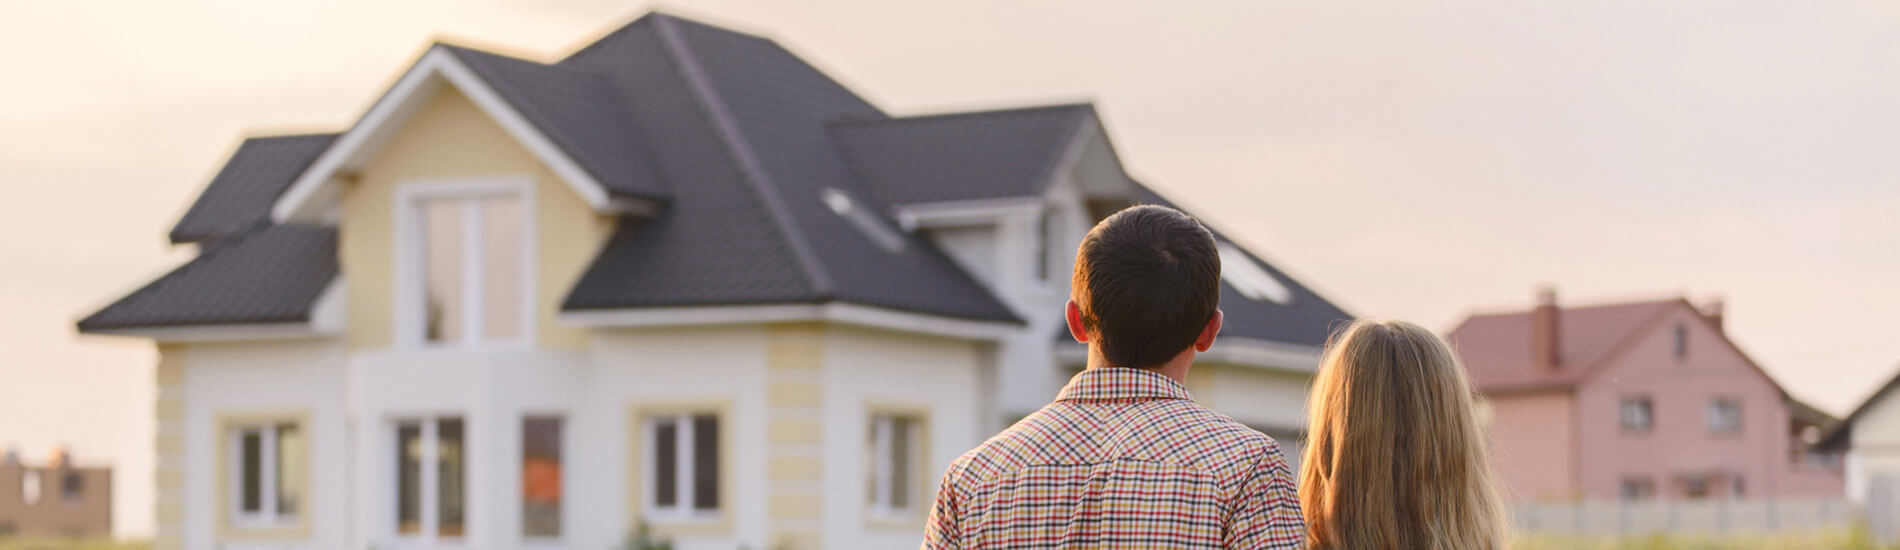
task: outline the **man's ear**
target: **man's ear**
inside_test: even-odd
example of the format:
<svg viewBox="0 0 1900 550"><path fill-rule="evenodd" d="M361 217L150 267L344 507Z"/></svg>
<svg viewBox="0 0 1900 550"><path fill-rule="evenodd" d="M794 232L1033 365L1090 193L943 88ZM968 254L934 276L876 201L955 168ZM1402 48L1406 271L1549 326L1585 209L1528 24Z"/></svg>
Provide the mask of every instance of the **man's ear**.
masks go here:
<svg viewBox="0 0 1900 550"><path fill-rule="evenodd" d="M1218 308L1211 317L1194 343L1194 349L1198 352L1206 352L1213 344L1222 326L1224 314Z"/></svg>
<svg viewBox="0 0 1900 550"><path fill-rule="evenodd" d="M1082 321L1082 315L1076 302L1072 300L1067 302L1065 316L1070 334L1074 340L1080 343L1087 343L1089 339L1086 329Z"/></svg>

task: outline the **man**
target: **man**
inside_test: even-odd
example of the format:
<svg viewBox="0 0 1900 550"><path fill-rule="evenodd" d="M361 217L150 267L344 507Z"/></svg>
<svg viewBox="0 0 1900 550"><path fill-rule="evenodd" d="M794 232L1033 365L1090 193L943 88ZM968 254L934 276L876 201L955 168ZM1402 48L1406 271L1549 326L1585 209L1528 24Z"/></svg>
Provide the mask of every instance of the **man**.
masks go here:
<svg viewBox="0 0 1900 550"><path fill-rule="evenodd" d="M1218 306L1220 270L1217 246L1207 228L1179 211L1159 206L1136 206L1114 214L1093 228L1080 244L1066 316L1071 336L1089 346L1088 367L1069 382L1054 402L954 461L945 473L925 531L924 549L1067 548L1299 548L1305 531L1290 471L1275 440L1194 403L1182 383L1197 354L1210 348L1223 322Z"/></svg>

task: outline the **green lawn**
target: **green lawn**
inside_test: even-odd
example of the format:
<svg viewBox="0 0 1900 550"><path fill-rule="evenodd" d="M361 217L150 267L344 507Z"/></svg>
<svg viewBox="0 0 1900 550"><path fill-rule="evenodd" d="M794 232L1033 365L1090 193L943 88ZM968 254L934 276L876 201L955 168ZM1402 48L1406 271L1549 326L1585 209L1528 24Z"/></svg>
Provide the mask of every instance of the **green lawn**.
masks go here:
<svg viewBox="0 0 1900 550"><path fill-rule="evenodd" d="M1519 536L1514 550L1733 550L1756 549L1797 550L1879 550L1897 548L1873 544L1863 530L1842 530L1834 532L1798 535L1766 534L1744 535L1659 535L1620 537L1594 537L1539 535Z"/></svg>

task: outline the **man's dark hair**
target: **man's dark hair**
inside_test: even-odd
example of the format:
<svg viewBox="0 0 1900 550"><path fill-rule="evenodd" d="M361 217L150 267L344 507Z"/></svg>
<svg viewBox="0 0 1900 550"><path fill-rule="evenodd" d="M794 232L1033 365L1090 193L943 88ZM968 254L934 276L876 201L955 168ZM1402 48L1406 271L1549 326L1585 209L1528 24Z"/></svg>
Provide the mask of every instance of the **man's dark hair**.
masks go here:
<svg viewBox="0 0 1900 550"><path fill-rule="evenodd" d="M1072 284L1074 299L1080 309L1083 327L1090 339L1095 342L1109 365L1120 367L1151 367L1163 364L1191 345L1218 309L1220 272L1219 250L1209 229L1180 211L1161 206L1143 205L1124 209L1099 222L1084 238L1078 250Z"/></svg>

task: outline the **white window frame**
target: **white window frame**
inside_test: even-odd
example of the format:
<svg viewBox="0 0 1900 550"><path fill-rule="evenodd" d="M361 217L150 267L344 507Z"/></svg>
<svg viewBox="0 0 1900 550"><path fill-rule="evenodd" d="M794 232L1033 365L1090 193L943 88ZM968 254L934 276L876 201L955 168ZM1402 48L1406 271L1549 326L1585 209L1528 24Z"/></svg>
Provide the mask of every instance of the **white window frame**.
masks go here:
<svg viewBox="0 0 1900 550"><path fill-rule="evenodd" d="M402 181L396 188L395 252L396 300L394 306L396 342L408 348L441 349L527 348L536 330L536 316L537 212L534 180L528 176ZM478 199L495 196L514 196L520 200L522 249L521 334L516 339L490 340L484 337L483 269L482 222ZM464 305L461 338L452 342L431 342L426 338L427 318L425 307L426 278L425 238L420 209L425 200L467 200L463 216L462 295Z"/></svg>
<svg viewBox="0 0 1900 550"><path fill-rule="evenodd" d="M277 492L279 471L278 449L279 425L296 425L308 445L309 435L299 423L284 421L265 421L233 424L224 436L228 442L230 468L223 474L229 477L227 485L229 509L223 512L229 515L233 527L246 529L277 528L295 525L299 520L297 513L285 514L280 512ZM258 432L260 439L260 472L259 477L260 509L254 513L248 513L243 510L244 478L243 473L243 435L250 431ZM306 502L299 502L301 508L307 508Z"/></svg>
<svg viewBox="0 0 1900 550"><path fill-rule="evenodd" d="M876 412L871 417L870 457L872 473L868 495L871 501L867 505L868 513L875 518L886 519L907 519L915 516L920 508L919 480L920 464L923 459L921 433L924 429L922 416L895 412ZM893 475L899 466L895 464L891 453L893 425L898 420L910 422L911 428L906 435L908 439L909 464L903 465L911 470L910 481L912 487L907 493L911 501L901 506L894 506L888 499Z"/></svg>
<svg viewBox="0 0 1900 550"><path fill-rule="evenodd" d="M386 515L388 534L402 546L420 545L426 548L446 541L450 544L459 545L470 537L476 491L473 483L475 476L471 473L474 454L472 450L473 427L467 415L450 413L436 415L399 416L391 418L384 431L384 440L391 443L395 452L385 456L399 457L403 451L400 446L400 429L403 424L413 422L418 424L418 437L421 445L418 469L418 532L414 534L402 534L400 524L400 494L390 500ZM439 424L444 419L461 420L463 428L463 469L465 477L462 496L464 512L462 536L441 536L439 532L440 495ZM401 460L387 461L389 488L400 492Z"/></svg>
<svg viewBox="0 0 1900 550"><path fill-rule="evenodd" d="M695 410L655 414L644 417L641 433L642 441L642 508L648 519L655 522L708 522L720 519L728 503L724 497L716 508L700 510L696 508L696 490L693 421L696 416L712 416L722 438L729 428L717 411ZM669 420L675 422L675 465L676 469L675 502L672 506L662 507L656 503L658 469L656 436L658 423ZM732 480L722 478L718 480L722 491ZM722 444L719 450L721 454L732 451ZM714 457L716 469L724 457Z"/></svg>

